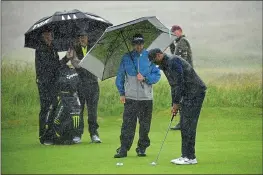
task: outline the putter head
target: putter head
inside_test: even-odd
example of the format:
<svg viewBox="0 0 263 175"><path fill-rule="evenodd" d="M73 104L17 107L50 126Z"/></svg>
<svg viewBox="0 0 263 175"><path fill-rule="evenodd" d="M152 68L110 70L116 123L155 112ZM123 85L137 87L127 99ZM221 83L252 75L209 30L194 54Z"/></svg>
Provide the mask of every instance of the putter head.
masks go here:
<svg viewBox="0 0 263 175"><path fill-rule="evenodd" d="M152 162L151 164L152 166L156 166L158 164L156 162Z"/></svg>

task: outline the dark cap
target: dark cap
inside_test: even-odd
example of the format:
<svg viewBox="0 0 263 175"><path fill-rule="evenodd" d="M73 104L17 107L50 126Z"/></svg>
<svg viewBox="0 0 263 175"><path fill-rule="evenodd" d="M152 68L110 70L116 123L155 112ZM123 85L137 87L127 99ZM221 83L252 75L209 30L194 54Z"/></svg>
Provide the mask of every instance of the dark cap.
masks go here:
<svg viewBox="0 0 263 175"><path fill-rule="evenodd" d="M148 51L148 55L149 61L154 62L155 62L155 60L157 53L164 53L158 48L154 48L156 49L152 49Z"/></svg>
<svg viewBox="0 0 263 175"><path fill-rule="evenodd" d="M181 30L182 32L182 28L178 25L173 25L171 31L173 32L177 30Z"/></svg>
<svg viewBox="0 0 263 175"><path fill-rule="evenodd" d="M88 33L84 30L82 30L78 32L77 35L78 36L88 36Z"/></svg>
<svg viewBox="0 0 263 175"><path fill-rule="evenodd" d="M132 43L133 44L143 44L144 42L144 38L142 34L136 34L133 36Z"/></svg>

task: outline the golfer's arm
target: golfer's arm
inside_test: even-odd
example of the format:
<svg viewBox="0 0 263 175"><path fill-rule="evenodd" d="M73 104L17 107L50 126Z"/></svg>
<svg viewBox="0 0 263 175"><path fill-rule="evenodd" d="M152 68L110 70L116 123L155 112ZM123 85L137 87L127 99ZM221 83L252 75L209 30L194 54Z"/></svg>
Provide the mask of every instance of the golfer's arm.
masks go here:
<svg viewBox="0 0 263 175"><path fill-rule="evenodd" d="M35 50L35 66L36 72L36 76L38 79L41 74L41 68L40 63L41 65L40 58L40 54L38 50Z"/></svg>
<svg viewBox="0 0 263 175"><path fill-rule="evenodd" d="M124 86L125 80L125 71L124 66L124 62L122 59L122 61L118 70L118 71L115 83L120 95L120 96L124 96L125 94L125 90Z"/></svg>
<svg viewBox="0 0 263 175"><path fill-rule="evenodd" d="M48 84L49 82L49 78L47 73L46 73L48 69L45 59L46 55L46 53L42 51L36 50L35 53L36 61L35 59L36 72L38 80L38 82L40 82L44 84Z"/></svg>
<svg viewBox="0 0 263 175"><path fill-rule="evenodd" d="M151 71L147 76L146 74L145 81L146 83L150 85L157 83L160 79L161 78L161 74L159 68L155 67L157 66L153 64L151 67L152 67L151 70Z"/></svg>
<svg viewBox="0 0 263 175"><path fill-rule="evenodd" d="M174 54L175 48L175 46L173 42L172 42L169 47L170 47L171 54Z"/></svg>
<svg viewBox="0 0 263 175"><path fill-rule="evenodd" d="M182 65L176 64L173 65L173 69L172 73L175 78L175 83L171 86L172 102L174 104L179 104L182 98L183 86L183 74Z"/></svg>

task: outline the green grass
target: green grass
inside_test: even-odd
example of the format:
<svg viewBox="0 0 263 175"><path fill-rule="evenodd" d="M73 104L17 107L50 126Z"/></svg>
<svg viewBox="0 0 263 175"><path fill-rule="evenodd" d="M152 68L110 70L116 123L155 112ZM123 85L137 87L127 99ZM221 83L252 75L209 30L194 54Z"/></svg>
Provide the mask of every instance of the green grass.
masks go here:
<svg viewBox="0 0 263 175"><path fill-rule="evenodd" d="M138 134L136 136L134 144L129 153L127 158L119 160L113 158L116 149L119 145L119 137L121 121L121 116L104 116L99 119L102 144L89 144L87 128L83 137L83 143L78 145L64 146L44 146L39 144L37 138L37 126L23 127L23 126L11 129L4 129L2 132L2 173L35 173L39 174L44 173L80 173L84 174L93 173L138 173L159 174L163 173L178 174L186 173L213 174L224 174L229 173L238 174L262 173L262 114L260 108L205 108L202 112L200 119L198 128L196 148L199 164L194 166L178 166L170 164L169 161L174 158L180 156L180 132L174 131L170 131L166 141L157 166L153 168L150 164L155 159L158 152L170 118L167 110L154 114L150 136L151 140L151 146L148 150L148 155L145 159L136 157L135 150ZM115 166L117 162L121 162L125 165L121 167Z"/></svg>
<svg viewBox="0 0 263 175"><path fill-rule="evenodd" d="M99 105L99 121L102 144L89 144L89 135L86 127L82 144L67 146L43 146L38 143L38 121L39 103L34 71L32 65L21 65L2 62L2 116L1 120L2 132L2 174L27 173L39 174L44 173L86 173L137 173L160 174L165 173L176 174L189 173L210 174L223 174L227 173L236 174L262 174L262 83L261 70L256 70L237 73L228 69L221 69L213 70L203 69L197 70L208 86L207 94L199 122L198 127L196 148L199 164L194 166L178 166L168 163L172 159L180 156L180 132L170 131L160 157L158 166L154 167L149 165L154 160L158 152L170 119L169 109L170 105L170 90L165 77L154 87L154 111L151 132L150 131L151 147L147 150L148 156L144 158L138 158L134 152L138 136L137 132L132 150L128 153L128 158L117 160L112 158L119 143L119 137L122 118L121 118L123 107L119 102L119 98L113 79L100 82L101 94ZM115 166L117 162L123 162L125 166L119 167Z"/></svg>

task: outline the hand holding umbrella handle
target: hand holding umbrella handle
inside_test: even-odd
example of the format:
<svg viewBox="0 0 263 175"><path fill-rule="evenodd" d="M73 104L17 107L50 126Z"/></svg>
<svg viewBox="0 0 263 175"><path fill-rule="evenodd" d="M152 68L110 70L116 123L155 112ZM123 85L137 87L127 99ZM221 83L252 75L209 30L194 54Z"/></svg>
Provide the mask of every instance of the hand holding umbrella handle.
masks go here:
<svg viewBox="0 0 263 175"><path fill-rule="evenodd" d="M140 82L142 88L144 88L144 86L143 82L145 79L140 73L138 70L137 78Z"/></svg>
<svg viewBox="0 0 263 175"><path fill-rule="evenodd" d="M142 88L144 89L144 85L143 82L140 82Z"/></svg>
<svg viewBox="0 0 263 175"><path fill-rule="evenodd" d="M66 57L71 60L74 58L74 50L71 48L69 48L66 54Z"/></svg>

